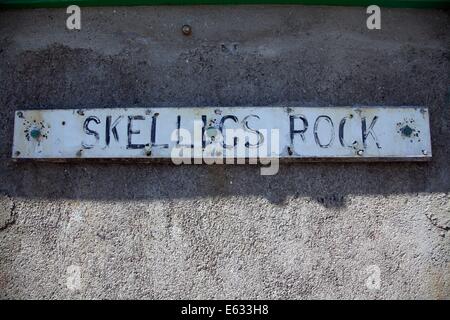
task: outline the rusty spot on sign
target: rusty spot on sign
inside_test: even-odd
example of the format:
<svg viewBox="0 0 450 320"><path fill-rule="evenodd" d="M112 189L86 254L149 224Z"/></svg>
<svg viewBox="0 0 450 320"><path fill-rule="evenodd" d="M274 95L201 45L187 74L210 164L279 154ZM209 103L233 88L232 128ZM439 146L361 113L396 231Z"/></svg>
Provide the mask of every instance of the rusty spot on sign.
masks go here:
<svg viewBox="0 0 450 320"><path fill-rule="evenodd" d="M420 136L419 136L421 131L416 128L414 119L406 119L402 122L398 122L397 124L397 128L398 128L397 132L400 133L403 138L409 139L412 144L415 141L420 142L421 140Z"/></svg>
<svg viewBox="0 0 450 320"><path fill-rule="evenodd" d="M411 126L406 125L401 128L400 129L401 132L403 136L410 137L411 135L415 130L410 127Z"/></svg>

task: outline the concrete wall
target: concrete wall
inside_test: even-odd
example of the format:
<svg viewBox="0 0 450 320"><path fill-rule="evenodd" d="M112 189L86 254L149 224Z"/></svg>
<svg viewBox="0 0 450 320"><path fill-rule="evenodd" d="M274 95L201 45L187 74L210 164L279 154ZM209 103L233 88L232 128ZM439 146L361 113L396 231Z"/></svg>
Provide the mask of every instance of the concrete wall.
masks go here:
<svg viewBox="0 0 450 320"><path fill-rule="evenodd" d="M214 298L450 298L449 246L450 210L450 11L403 9L382 9L382 31L367 30L365 8L263 6L259 7L177 7L91 8L82 10L82 31L67 31L65 9L9 11L0 12L0 282L1 298ZM433 160L428 163L285 163L277 176L260 176L257 166L174 166L169 164L15 163L10 160L14 109L27 108L53 108L272 105L426 105L431 109ZM381 288L366 285L367 278L380 268ZM180 27L186 23L191 25L194 33L189 37L181 35Z"/></svg>

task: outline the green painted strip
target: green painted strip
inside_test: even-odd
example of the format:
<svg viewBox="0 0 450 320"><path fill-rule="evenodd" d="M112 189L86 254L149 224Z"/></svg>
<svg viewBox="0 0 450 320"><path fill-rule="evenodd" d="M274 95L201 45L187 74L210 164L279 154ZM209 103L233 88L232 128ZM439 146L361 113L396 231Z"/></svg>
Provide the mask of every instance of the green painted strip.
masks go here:
<svg viewBox="0 0 450 320"><path fill-rule="evenodd" d="M422 8L450 8L450 0L0 0L0 8L28 8L51 7L66 7L73 4L81 6L127 6L150 5L206 5L204 4L218 5L222 4L226 5L231 4L235 5L240 4L294 4L317 5L363 6L366 6L375 4L384 7Z"/></svg>

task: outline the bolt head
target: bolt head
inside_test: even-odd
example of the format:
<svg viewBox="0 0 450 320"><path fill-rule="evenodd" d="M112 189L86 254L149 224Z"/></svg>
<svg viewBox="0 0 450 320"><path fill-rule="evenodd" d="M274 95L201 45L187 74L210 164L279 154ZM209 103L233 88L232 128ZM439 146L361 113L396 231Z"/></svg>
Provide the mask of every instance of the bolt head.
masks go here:
<svg viewBox="0 0 450 320"><path fill-rule="evenodd" d="M190 35L191 35L192 31L192 29L190 25L183 25L182 28L182 33L187 36Z"/></svg>
<svg viewBox="0 0 450 320"><path fill-rule="evenodd" d="M361 156L364 154L364 151L362 150L358 150L357 153L360 157Z"/></svg>
<svg viewBox="0 0 450 320"><path fill-rule="evenodd" d="M30 132L30 136L35 139L38 139L41 135L41 131L38 129L32 129Z"/></svg>

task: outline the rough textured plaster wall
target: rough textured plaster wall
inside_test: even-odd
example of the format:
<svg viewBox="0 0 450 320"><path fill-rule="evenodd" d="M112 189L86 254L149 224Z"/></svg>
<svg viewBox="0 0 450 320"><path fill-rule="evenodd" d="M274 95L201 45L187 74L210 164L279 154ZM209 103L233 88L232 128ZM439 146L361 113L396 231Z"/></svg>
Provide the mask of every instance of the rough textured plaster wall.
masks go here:
<svg viewBox="0 0 450 320"><path fill-rule="evenodd" d="M177 7L91 8L82 10L82 30L74 33L65 29L65 9L0 11L0 298L385 298L450 298L449 246L450 210L450 16L447 10L382 9L382 31L368 31L364 8L266 6L262 7ZM175 166L167 164L83 164L15 163L10 160L14 109L35 108L278 105L427 105L431 110L433 159L430 163L285 163L277 176L260 176L256 166ZM368 267L374 265L381 269L381 289L367 288ZM179 28L187 22L194 30L191 37L182 36Z"/></svg>

